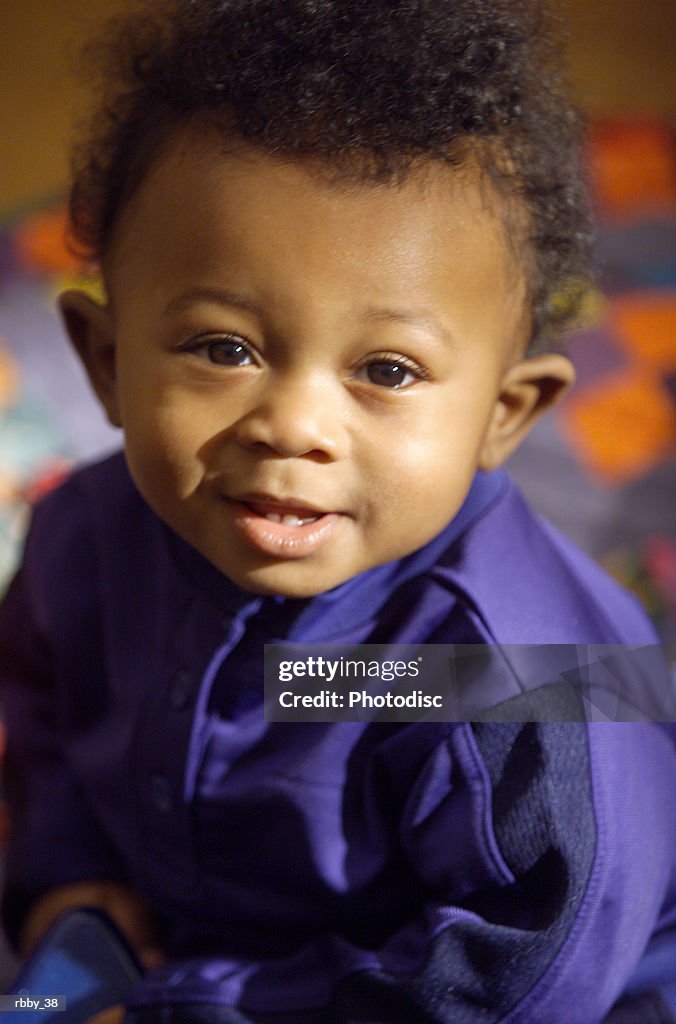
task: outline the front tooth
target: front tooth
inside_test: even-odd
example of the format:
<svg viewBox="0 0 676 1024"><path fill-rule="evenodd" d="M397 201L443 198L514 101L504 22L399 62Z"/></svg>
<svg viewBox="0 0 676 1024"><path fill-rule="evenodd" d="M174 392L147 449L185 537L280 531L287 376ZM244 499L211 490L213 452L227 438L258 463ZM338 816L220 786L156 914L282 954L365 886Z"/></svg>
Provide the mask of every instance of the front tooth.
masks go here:
<svg viewBox="0 0 676 1024"><path fill-rule="evenodd" d="M267 513L265 517L268 520L278 524L282 522L282 518L280 514L274 513Z"/></svg>
<svg viewBox="0 0 676 1024"><path fill-rule="evenodd" d="M302 521L297 515L291 514L284 514L281 519L282 523L285 525L296 527L300 525Z"/></svg>

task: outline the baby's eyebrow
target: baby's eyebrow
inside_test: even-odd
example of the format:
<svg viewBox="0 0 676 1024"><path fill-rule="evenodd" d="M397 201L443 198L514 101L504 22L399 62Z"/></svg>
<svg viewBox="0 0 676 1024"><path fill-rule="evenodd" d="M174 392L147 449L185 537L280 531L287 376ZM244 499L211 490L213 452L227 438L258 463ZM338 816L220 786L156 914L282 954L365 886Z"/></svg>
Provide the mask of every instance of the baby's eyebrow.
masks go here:
<svg viewBox="0 0 676 1024"><path fill-rule="evenodd" d="M189 289L171 299L164 309L162 315L169 315L180 311L200 300L231 307L239 307L260 316L261 311L258 305L246 294L215 286L198 286Z"/></svg>
<svg viewBox="0 0 676 1024"><path fill-rule="evenodd" d="M262 309L249 295L218 286L196 286L188 289L170 300L164 309L162 315L167 316L180 311L199 301L207 301L221 305L245 310L261 317ZM454 341L452 334L443 323L431 314L424 311L418 311L385 307L369 307L364 311L363 319L368 322L386 322L422 328L435 340L444 345L452 345Z"/></svg>
<svg viewBox="0 0 676 1024"><path fill-rule="evenodd" d="M432 314L405 309L370 307L365 312L365 320L370 321L380 321L396 323L422 328L435 337L435 339L446 345L453 344L454 340L452 334L445 325Z"/></svg>

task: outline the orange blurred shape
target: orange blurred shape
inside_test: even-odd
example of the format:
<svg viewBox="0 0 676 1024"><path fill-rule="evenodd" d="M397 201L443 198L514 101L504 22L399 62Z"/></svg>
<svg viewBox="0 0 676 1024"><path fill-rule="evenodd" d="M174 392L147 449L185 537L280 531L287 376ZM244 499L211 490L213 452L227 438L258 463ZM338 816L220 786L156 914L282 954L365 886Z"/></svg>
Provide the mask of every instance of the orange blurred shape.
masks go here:
<svg viewBox="0 0 676 1024"><path fill-rule="evenodd" d="M672 207L676 202L676 155L671 128L666 124L647 118L638 120L601 122L591 129L589 158L597 197L602 212L613 215Z"/></svg>
<svg viewBox="0 0 676 1024"><path fill-rule="evenodd" d="M669 371L676 368L676 294L655 292L614 299L610 306L610 317L615 335L621 340L625 348L646 365L659 372Z"/></svg>
<svg viewBox="0 0 676 1024"><path fill-rule="evenodd" d="M19 259L26 268L48 274L73 272L82 269L83 261L75 256L68 248L66 242L67 213L65 207L55 209L35 214L22 223L14 232L14 243Z"/></svg>
<svg viewBox="0 0 676 1024"><path fill-rule="evenodd" d="M653 374L634 367L629 367L609 376L601 383L572 397L562 410L562 423L580 461L589 472L611 484L623 484L639 478L673 450L676 436L676 414L667 391Z"/></svg>
<svg viewBox="0 0 676 1024"><path fill-rule="evenodd" d="M10 406L16 398L19 388L19 378L18 371L9 353L4 346L0 337L0 412L5 408Z"/></svg>

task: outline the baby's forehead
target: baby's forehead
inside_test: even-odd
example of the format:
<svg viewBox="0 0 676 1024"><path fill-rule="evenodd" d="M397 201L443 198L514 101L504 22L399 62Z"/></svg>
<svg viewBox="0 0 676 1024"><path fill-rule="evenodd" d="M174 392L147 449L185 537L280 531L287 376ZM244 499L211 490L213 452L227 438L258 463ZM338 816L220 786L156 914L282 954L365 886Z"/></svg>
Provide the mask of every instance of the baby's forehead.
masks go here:
<svg viewBox="0 0 676 1024"><path fill-rule="evenodd" d="M107 263L113 305L123 304L128 319L137 308L182 312L233 308L242 328L283 336L295 333L309 345L315 335L334 340L342 323L351 336L379 324L382 336L400 336L404 328L446 340L473 336L483 327L502 337L501 323L521 323L528 303L524 275L512 257L499 198L492 194L479 170L473 166L450 167L437 161L412 166L407 176L387 181L334 173L334 167L308 160L284 158L250 146L224 147L218 140L186 131L176 136L150 168L120 218Z"/></svg>
<svg viewBox="0 0 676 1024"><path fill-rule="evenodd" d="M430 209L434 210L433 221L439 218L463 228L470 219L478 220L480 230L473 235L485 238L486 245L494 245L496 234L509 246L511 268L528 258L525 227L527 219L526 209L514 197L503 193L486 171L474 144L468 144L446 161L436 158L416 159L388 174L374 166L368 154L361 153L329 159L276 153L195 121L182 124L166 137L149 159L118 218L129 227L140 216L161 219L175 215L196 199L198 208L224 207L233 195L245 198L255 191L261 215L248 221L249 230L261 229L271 209L285 206L291 199L294 213L322 205L335 221L363 215L370 224L384 209L396 211L399 219L409 224L419 221L421 231L431 228ZM236 220L237 204L230 203L229 212Z"/></svg>

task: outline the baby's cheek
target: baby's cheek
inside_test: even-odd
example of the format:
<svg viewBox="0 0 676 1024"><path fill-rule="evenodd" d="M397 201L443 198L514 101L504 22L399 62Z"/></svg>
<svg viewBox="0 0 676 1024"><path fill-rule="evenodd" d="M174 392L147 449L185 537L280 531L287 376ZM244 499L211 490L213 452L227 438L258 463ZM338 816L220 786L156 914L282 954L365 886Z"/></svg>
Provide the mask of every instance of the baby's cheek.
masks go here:
<svg viewBox="0 0 676 1024"><path fill-rule="evenodd" d="M396 499L406 500L409 504L438 495L456 475L462 476L462 460L453 457L453 442L447 433L426 431L417 433L411 432L397 440L396 444L391 446L381 463L385 477L383 484L390 487Z"/></svg>
<svg viewBox="0 0 676 1024"><path fill-rule="evenodd" d="M192 475L186 462L170 436L154 433L126 435L125 448L127 461L131 475L139 491L158 514L164 517L167 508L191 492L194 487L191 481Z"/></svg>
<svg viewBox="0 0 676 1024"><path fill-rule="evenodd" d="M392 464L389 491L383 504L388 520L394 529L398 528L407 541L418 548L440 532L459 510L469 490L476 468L474 461L468 454L454 450L451 438L428 438L421 442L410 441L404 447L401 461L398 457Z"/></svg>
<svg viewBox="0 0 676 1024"><path fill-rule="evenodd" d="M136 461L151 475L161 474L165 485L172 484L172 489L190 493L204 470L203 455L207 439L199 428L199 420L177 408L158 406L143 422L137 435L129 439L128 447L134 451Z"/></svg>

